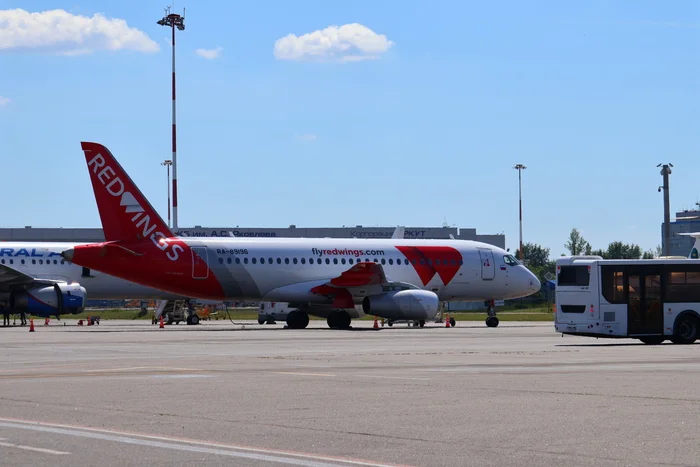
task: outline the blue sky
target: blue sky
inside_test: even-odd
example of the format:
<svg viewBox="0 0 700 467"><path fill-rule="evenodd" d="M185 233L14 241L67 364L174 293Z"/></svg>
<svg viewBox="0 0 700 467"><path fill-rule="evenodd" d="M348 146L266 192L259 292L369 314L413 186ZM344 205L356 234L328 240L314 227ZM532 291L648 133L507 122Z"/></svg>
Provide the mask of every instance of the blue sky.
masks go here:
<svg viewBox="0 0 700 467"><path fill-rule="evenodd" d="M658 163L672 161L671 211L694 207L700 166L700 3L695 1L485 2L429 1L356 1L234 2L201 0L190 6L177 1L175 13L187 6L186 30L177 35L179 225L270 227L298 226L385 225L476 227L480 233L505 233L508 248L518 247L518 203L517 162L529 167L523 173L524 240L541 244L561 255L569 231L576 226L596 249L618 240L652 248L659 244L663 211ZM170 30L155 23L163 14L163 1L89 2L22 1L21 9L36 13L63 8L74 31L62 41L32 25L28 30L33 42L19 41L0 11L0 171L0 226L95 227L100 223L79 141L92 140L108 146L162 215L166 214L166 173L160 162L170 157ZM347 56L366 58L368 52L353 48L328 56L275 57L275 42L291 33L297 36L357 22L382 37L370 36L373 59L338 61ZM98 12L144 34L115 47L126 29L116 26L109 42L98 34L80 36L81 21L72 22L71 15L91 17ZM217 58L198 56L196 49L218 50ZM75 49L76 36L83 54L64 54ZM17 8L3 1L0 10Z"/></svg>

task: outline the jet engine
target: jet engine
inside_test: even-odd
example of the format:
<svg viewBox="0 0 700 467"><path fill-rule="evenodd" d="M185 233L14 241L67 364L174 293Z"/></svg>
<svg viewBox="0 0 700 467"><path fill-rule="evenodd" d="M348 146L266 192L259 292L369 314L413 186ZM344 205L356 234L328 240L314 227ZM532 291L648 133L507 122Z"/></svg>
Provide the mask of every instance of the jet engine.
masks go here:
<svg viewBox="0 0 700 467"><path fill-rule="evenodd" d="M434 293L429 291L410 289L384 293L377 295L364 297L362 304L362 308L365 314L378 316L389 319L400 320L425 320L433 318L437 314L439 303L439 297Z"/></svg>
<svg viewBox="0 0 700 467"><path fill-rule="evenodd" d="M20 291L12 292L10 296L10 308L19 311L24 311L29 314L42 317L59 316L62 314L76 314L80 313L84 310L87 293L85 288L77 284L57 283L51 286L35 287Z"/></svg>

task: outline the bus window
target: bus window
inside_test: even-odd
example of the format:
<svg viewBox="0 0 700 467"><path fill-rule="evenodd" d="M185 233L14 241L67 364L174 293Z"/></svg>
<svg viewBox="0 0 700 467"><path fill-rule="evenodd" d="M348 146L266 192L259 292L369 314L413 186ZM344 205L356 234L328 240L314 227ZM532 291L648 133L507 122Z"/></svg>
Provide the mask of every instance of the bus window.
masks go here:
<svg viewBox="0 0 700 467"><path fill-rule="evenodd" d="M557 279L557 286L589 286L590 274L589 266L561 266Z"/></svg>
<svg viewBox="0 0 700 467"><path fill-rule="evenodd" d="M601 274L602 294L606 301L611 304L618 304L625 303L624 289L623 278L624 280L624 275L623 271L613 266L601 266Z"/></svg>
<svg viewBox="0 0 700 467"><path fill-rule="evenodd" d="M690 272L672 272L668 273L667 280L666 301L672 303L695 302L700 301L700 272L688 271Z"/></svg>

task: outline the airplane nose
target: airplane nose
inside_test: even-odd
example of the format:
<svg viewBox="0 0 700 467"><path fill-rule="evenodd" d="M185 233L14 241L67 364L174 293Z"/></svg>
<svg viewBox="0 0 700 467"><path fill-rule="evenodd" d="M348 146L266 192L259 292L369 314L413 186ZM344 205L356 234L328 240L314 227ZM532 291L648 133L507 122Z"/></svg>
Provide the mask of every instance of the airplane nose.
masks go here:
<svg viewBox="0 0 700 467"><path fill-rule="evenodd" d="M541 283L537 277L534 273L530 272L531 276L530 283L531 289L534 293L535 292L539 291L541 287Z"/></svg>
<svg viewBox="0 0 700 467"><path fill-rule="evenodd" d="M67 250L66 250L61 253L61 257L65 260L71 263L74 255L74 249L69 249Z"/></svg>

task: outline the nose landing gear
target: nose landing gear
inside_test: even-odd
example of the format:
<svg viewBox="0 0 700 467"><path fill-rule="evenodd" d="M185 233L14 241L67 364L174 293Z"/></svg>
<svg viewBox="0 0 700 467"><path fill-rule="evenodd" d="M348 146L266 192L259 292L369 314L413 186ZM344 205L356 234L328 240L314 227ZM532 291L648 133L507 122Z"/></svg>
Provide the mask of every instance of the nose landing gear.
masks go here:
<svg viewBox="0 0 700 467"><path fill-rule="evenodd" d="M499 320L496 316L495 301L493 300L486 300L485 304L487 308L487 317L485 323L487 327L497 327L499 324Z"/></svg>

